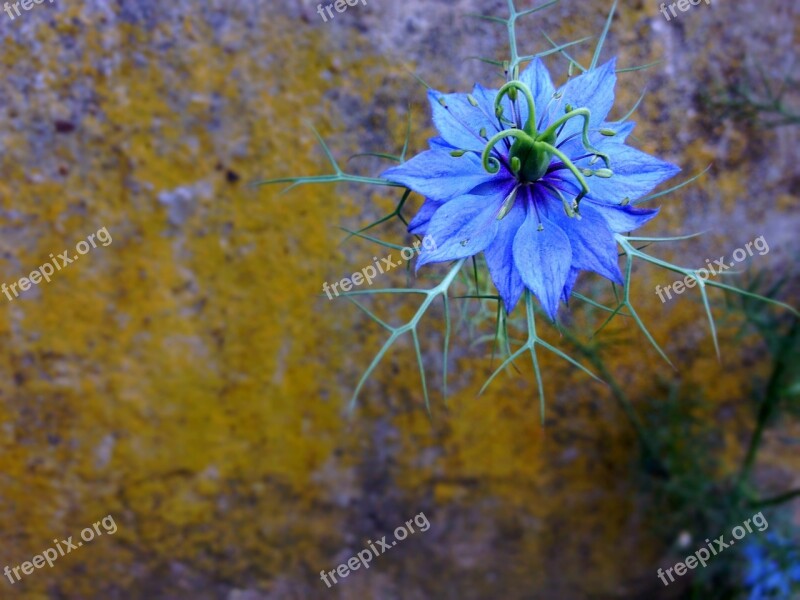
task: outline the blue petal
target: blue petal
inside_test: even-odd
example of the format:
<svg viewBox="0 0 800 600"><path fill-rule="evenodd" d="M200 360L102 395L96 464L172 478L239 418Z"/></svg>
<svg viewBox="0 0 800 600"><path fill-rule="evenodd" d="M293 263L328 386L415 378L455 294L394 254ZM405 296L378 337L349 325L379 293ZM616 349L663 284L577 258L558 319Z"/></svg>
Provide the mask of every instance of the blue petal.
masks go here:
<svg viewBox="0 0 800 600"><path fill-rule="evenodd" d="M524 289L524 284L513 260L513 242L516 234L525 219L525 211L520 202L516 202L509 212L499 223L495 238L487 247L484 252L490 275L494 284L503 300L506 312L511 313L518 301Z"/></svg>
<svg viewBox="0 0 800 600"><path fill-rule="evenodd" d="M445 201L469 192L479 185L495 179L501 180L510 176L504 166L497 174L490 174L483 169L480 158L472 152L457 158L442 150L430 150L421 153L401 165L389 169L380 176L390 181L401 184L427 197L437 201Z"/></svg>
<svg viewBox="0 0 800 600"><path fill-rule="evenodd" d="M428 198L423 203L419 210L409 223L408 228L409 233L414 234L425 235L425 231L431 219L436 211L442 206L441 202L435 201Z"/></svg>
<svg viewBox="0 0 800 600"><path fill-rule="evenodd" d="M445 150L448 152L457 149L441 137L434 137L429 140L430 149L435 150Z"/></svg>
<svg viewBox="0 0 800 600"><path fill-rule="evenodd" d="M555 320L558 308L558 303L567 280L572 259L572 252L568 236L552 221L542 218L543 229L538 231L539 223L534 209L530 207L525 220L515 236L513 247L514 260L525 286L535 294L550 318Z"/></svg>
<svg viewBox="0 0 800 600"><path fill-rule="evenodd" d="M571 296L572 289L573 289L578 277L580 270L575 268L571 268L567 277L567 280L563 289L561 298L564 303L567 304Z"/></svg>
<svg viewBox="0 0 800 600"><path fill-rule="evenodd" d="M432 250L425 249L421 251L417 265L417 269L426 264L434 262L444 262L476 255L485 249L493 240L496 234L499 222L496 218L504 196L493 195L487 196L467 195L453 200L442 205L431 218L426 234L435 245Z"/></svg>
<svg viewBox="0 0 800 600"><path fill-rule="evenodd" d="M591 207L601 215L612 232L621 233L632 231L640 227L655 217L658 213L660 209L638 209L631 206L627 206L609 205L595 202L589 199L585 198L581 202L581 210Z"/></svg>
<svg viewBox="0 0 800 600"><path fill-rule="evenodd" d="M594 200L611 204L618 204L626 197L631 201L635 201L650 192L658 185L680 172L680 168L672 164L654 157L624 144L605 143L597 144L598 149L610 155L610 167L614 175L609 178L592 177L586 181L590 189L588 197ZM574 177L570 171L563 169L550 174L578 189ZM590 157L573 162L579 168L597 168L605 166L601 162L589 167Z"/></svg>
<svg viewBox="0 0 800 600"><path fill-rule="evenodd" d="M494 125L493 111L487 116L484 110L471 104L468 100L466 94L442 94L433 90L429 90L428 95L432 108L433 121L441 137L448 143L459 149L482 151L485 144L479 135L480 129L484 127L488 129ZM447 109L439 102L440 98L446 103Z"/></svg>
<svg viewBox="0 0 800 600"><path fill-rule="evenodd" d="M563 115L563 109L568 103L573 109L587 108L591 111L590 124L590 129L596 129L605 120L613 105L614 99L614 89L616 82L616 59L613 59L602 66L577 76L561 88L563 95L559 101L551 106L550 114L552 115L551 122ZM566 124L560 136L562 139L582 130L584 118L572 118ZM560 110L553 110L552 106L557 105Z"/></svg>
<svg viewBox="0 0 800 600"><path fill-rule="evenodd" d="M566 216L560 199L546 198L538 202L544 215L558 226L568 236L572 252L572 267L582 270L592 271L618 284L623 284L622 274L619 268L617 244L604 218L590 205L583 203L580 210L581 219ZM538 197L543 198L544 194L539 192Z"/></svg>
<svg viewBox="0 0 800 600"><path fill-rule="evenodd" d="M680 172L680 168L672 164L649 155L627 145L619 145L610 152L611 169L615 175L607 179L593 178L589 185L590 189L589 197L601 201L615 203L626 197L633 201L638 199L649 193L658 185Z"/></svg>
<svg viewBox="0 0 800 600"><path fill-rule="evenodd" d="M479 108L487 117L487 123L482 126L486 128L488 137L492 136L500 131L499 121L495 114L494 105L498 90L485 88L479 84L476 84L473 89L473 96L479 104ZM510 119L511 111L511 105L506 95L502 102L506 117Z"/></svg>
<svg viewBox="0 0 800 600"><path fill-rule="evenodd" d="M623 123L602 123L598 130L590 131L588 136L591 144L599 150L611 154L617 150L614 145L623 144L635 127L635 122L627 121ZM582 142L582 137L580 133L573 134L569 139L562 134L557 142L557 147L577 164L579 163L578 159L588 153ZM599 132L599 129L608 129L615 132L615 136L605 136ZM578 166L588 166L589 157ZM560 163L557 158L553 163Z"/></svg>
<svg viewBox="0 0 800 600"><path fill-rule="evenodd" d="M549 122L548 110L557 103L553 98L555 91L550 75L542 60L536 57L520 75L519 79L530 88L534 98L537 120L537 130L538 124ZM527 111L527 101L524 102L525 106ZM524 100L524 96L518 96ZM523 113L527 116L527 112Z"/></svg>

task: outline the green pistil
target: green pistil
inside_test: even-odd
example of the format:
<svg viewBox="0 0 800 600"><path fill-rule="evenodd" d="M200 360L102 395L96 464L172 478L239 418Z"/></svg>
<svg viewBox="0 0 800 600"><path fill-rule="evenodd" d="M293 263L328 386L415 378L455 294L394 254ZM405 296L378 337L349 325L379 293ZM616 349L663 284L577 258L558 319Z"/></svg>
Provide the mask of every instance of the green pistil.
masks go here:
<svg viewBox="0 0 800 600"><path fill-rule="evenodd" d="M512 80L501 87L495 100L495 111L499 118L502 114L502 108L501 103L503 98L507 93L512 101L516 100L516 90L521 91L527 100L528 106L528 120L523 128L524 131L530 135L535 135L536 117L534 100L530 90L523 82L516 80Z"/></svg>
<svg viewBox="0 0 800 600"><path fill-rule="evenodd" d="M570 105L566 105L566 113L541 132L536 129L536 110L533 95L527 85L517 79L514 72L515 78L507 83L499 90L494 103L495 115L503 122L502 100L506 95L514 103L520 93L525 96L528 106L528 118L521 130L515 127L501 131L488 140L482 154L482 166L488 172L494 174L500 170L500 160L491 155L497 143L509 137L514 138L509 154L509 168L521 184L529 184L540 180L547 172L554 156L558 158L572 173L579 183L581 190L572 203L568 203L558 191L566 213L571 217L578 217L578 202L590 192L585 178L592 177L609 178L613 176L608 156L592 146L588 137L591 114L588 108L574 108ZM559 130L572 118L583 118L582 143L586 150L594 155L588 164L593 165L602 157L606 167L594 170L584 168L580 169L555 145ZM516 188L504 201L497 219L502 219L512 207L516 196ZM611 137L617 133L609 129L601 129L600 134ZM553 99L560 99L561 93L555 93ZM481 136L485 138L485 130L481 130Z"/></svg>

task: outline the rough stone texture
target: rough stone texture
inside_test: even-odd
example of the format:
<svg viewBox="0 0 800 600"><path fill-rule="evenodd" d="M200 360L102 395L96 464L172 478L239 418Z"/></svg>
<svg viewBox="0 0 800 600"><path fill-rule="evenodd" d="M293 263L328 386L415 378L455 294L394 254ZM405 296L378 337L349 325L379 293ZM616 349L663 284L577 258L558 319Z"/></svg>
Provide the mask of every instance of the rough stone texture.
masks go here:
<svg viewBox="0 0 800 600"><path fill-rule="evenodd" d="M343 411L357 378L384 337L353 309L318 298L320 286L370 262L376 248L360 241L340 248L339 224L355 228L393 208L396 197L356 187L307 187L279 196L277 189L248 187L256 179L323 172L327 167L305 122L314 122L340 158L358 151L399 151L409 104L415 118L410 150L419 151L432 133L423 89L408 71L447 91L499 83L497 70L466 58L475 54L501 58L506 50L502 27L465 18L467 12L503 15L504 1L370 0L323 24L310 0L56 1L2 22L4 76L0 85L0 245L3 281L9 283L104 226L114 239L11 303L0 297L0 409L0 565L17 565L111 513L119 527L12 586L2 581L0 597L77 599L500 598L680 598L681 583L664 591L654 572L684 555L674 542L691 521L653 511L656 501L638 472L636 439L608 391L550 356L542 356L549 400L547 426L541 427L532 371L526 363L477 400L475 394L490 371L488 352L468 347L467 330L458 331L451 368L453 396L446 408L435 393L432 420L425 413L410 343L390 355L362 395L360 409L351 417ZM622 2L604 53L628 67L661 59L659 67L620 76L617 115L624 115L646 86L650 93L637 112L636 145L680 164L687 176L714 164L706 178L662 202L663 214L645 233L711 231L703 240L677 244L663 255L688 263L730 252L763 234L771 249L745 266L773 274L796 275L798 212L797 127L759 132L750 124L713 118L701 98L714 84L734 81L748 58L780 78L797 34L797 3L712 0L666 23L654 2ZM686 295L664 307L651 291L673 277L642 267L636 292L642 315L680 367L673 375L633 329L619 322L607 334L623 344L605 353L607 363L643 412L656 415L674 389L686 415L714 435L716 471L734 470L752 420L752 401L770 366L759 340L735 338L736 322L722 324L723 365L716 362L699 303ZM520 25L520 46L526 53L547 48L541 29L560 42L600 33L608 6L568 0ZM432 524L329 591L319 579L319 570L329 570L422 511ZM777 491L798 485L797 424L785 423L770 437L763 481ZM437 372L440 334L424 339L431 372ZM370 159L351 163L364 173L377 174L384 163ZM554 56L547 63L564 79L567 63ZM404 243L402 228L390 224L385 231ZM409 315L409 304L394 304L391 311ZM586 63L591 44L573 52ZM588 277L581 289L606 289ZM398 272L385 283L405 283Z"/></svg>

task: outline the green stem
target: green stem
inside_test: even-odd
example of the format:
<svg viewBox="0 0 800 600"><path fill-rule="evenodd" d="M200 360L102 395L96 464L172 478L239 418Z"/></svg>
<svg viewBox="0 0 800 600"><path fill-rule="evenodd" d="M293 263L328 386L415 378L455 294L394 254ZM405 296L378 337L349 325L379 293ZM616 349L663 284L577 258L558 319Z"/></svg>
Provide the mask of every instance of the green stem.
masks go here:
<svg viewBox="0 0 800 600"><path fill-rule="evenodd" d="M796 489L771 498L752 501L748 504L754 508L760 508L782 504L795 498L800 497L800 489Z"/></svg>
<svg viewBox="0 0 800 600"><path fill-rule="evenodd" d="M798 319L794 319L791 330L787 336L783 339L779 350L776 356L776 363L769 380L765 395L765 399L759 410L756 427L752 436L738 479L737 488L741 490L749 478L767 423L777 407L780 399L779 386L783 376L789 366L784 358L790 353L792 344L794 344L798 331Z"/></svg>
<svg viewBox="0 0 800 600"><path fill-rule="evenodd" d="M517 11L515 7L514 0L507 0L509 9L509 18L507 22L507 26L510 50L511 55L510 68L512 71L519 64L519 57L515 30L516 22L518 15Z"/></svg>

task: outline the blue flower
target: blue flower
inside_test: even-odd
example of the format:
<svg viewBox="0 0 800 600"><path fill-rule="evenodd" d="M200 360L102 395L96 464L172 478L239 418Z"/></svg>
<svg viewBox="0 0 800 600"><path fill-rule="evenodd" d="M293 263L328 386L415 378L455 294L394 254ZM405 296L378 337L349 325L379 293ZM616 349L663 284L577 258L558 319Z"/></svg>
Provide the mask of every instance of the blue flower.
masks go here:
<svg viewBox="0 0 800 600"><path fill-rule="evenodd" d="M417 266L469 257L484 252L490 274L508 312L512 311L526 287L536 296L551 319L556 317L559 300L567 301L580 271L592 271L622 285L615 234L634 230L653 218L659 211L633 208L630 204L679 171L677 167L624 144L635 124L604 121L614 102L615 60L582 74L556 90L543 63L537 59L519 76L496 91L476 85L472 94L445 94L429 91L433 120L440 136L430 140L430 149L383 173L385 179L405 186L424 196L426 200L410 224L409 232L431 236L437 247L421 252Z"/></svg>
<svg viewBox="0 0 800 600"><path fill-rule="evenodd" d="M745 548L744 553L749 563L745 579L745 587L750 590L749 600L760 600L768 598L776 598L787 599L791 598L792 584L800 584L800 552L790 544L777 536L769 534L765 543L755 542L749 542Z"/></svg>

